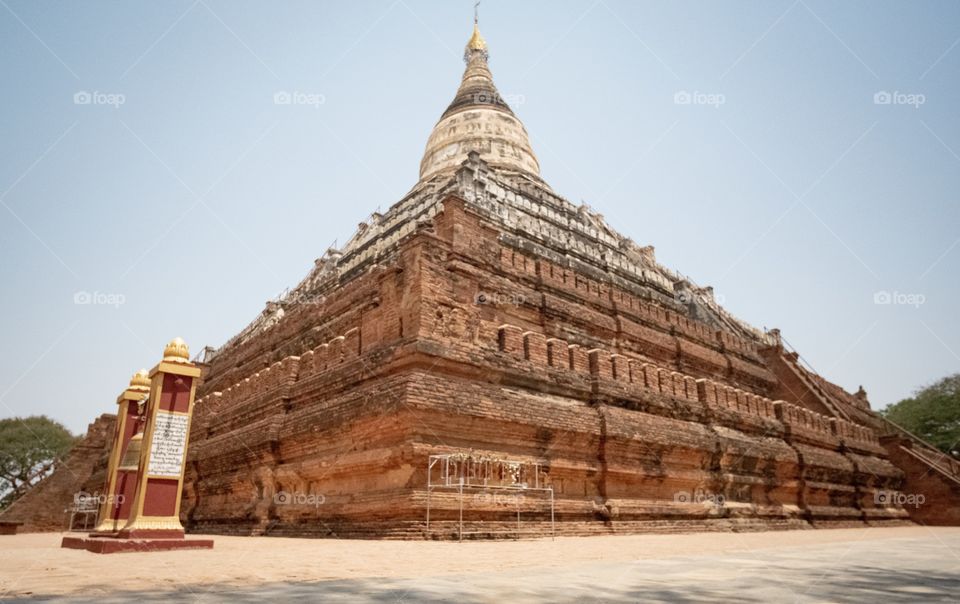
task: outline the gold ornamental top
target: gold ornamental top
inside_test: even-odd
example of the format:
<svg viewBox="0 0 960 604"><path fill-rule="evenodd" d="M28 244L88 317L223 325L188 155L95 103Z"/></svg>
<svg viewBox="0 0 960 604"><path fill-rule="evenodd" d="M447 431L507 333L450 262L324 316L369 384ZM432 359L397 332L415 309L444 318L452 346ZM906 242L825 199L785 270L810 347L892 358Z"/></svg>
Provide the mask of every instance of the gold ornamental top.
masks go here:
<svg viewBox="0 0 960 604"><path fill-rule="evenodd" d="M182 363L189 363L189 349L183 338L177 337L165 346L163 361L167 362Z"/></svg>
<svg viewBox="0 0 960 604"><path fill-rule="evenodd" d="M142 369L133 374L130 380L128 389L133 390L149 391L151 383L147 369Z"/></svg>
<svg viewBox="0 0 960 604"><path fill-rule="evenodd" d="M479 30L478 24L475 23L473 33L466 46L467 51L475 50L482 51L487 51L487 44Z"/></svg>

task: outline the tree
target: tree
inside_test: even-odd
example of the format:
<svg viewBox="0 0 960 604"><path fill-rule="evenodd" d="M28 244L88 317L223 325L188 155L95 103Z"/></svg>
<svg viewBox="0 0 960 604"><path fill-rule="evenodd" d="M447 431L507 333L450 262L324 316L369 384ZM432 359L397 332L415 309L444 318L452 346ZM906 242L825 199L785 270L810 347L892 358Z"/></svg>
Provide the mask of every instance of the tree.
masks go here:
<svg viewBox="0 0 960 604"><path fill-rule="evenodd" d="M939 381L916 392L912 398L908 398L890 406L881 412L885 417L945 452L960 457L957 452L960 447L960 373L943 378Z"/></svg>
<svg viewBox="0 0 960 604"><path fill-rule="evenodd" d="M51 474L77 440L63 425L45 416L32 416L25 418L10 418L0 420L0 509L4 509L13 501L42 479Z"/></svg>

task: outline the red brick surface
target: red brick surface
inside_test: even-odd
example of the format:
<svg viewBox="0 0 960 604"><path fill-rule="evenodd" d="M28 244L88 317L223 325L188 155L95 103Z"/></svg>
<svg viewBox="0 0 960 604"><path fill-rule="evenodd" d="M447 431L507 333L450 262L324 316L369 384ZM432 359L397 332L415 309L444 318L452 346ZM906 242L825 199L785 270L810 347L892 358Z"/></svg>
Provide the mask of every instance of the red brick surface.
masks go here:
<svg viewBox="0 0 960 604"><path fill-rule="evenodd" d="M612 285L509 246L462 201L450 197L432 224L405 237L392 258L340 285L321 306L294 308L274 327L218 355L207 372L198 402L184 502L184 522L196 531L357 536L419 536L425 513L427 455L467 449L542 463L555 494L559 532L785 527L902 520L905 510L873 505L872 489L899 487L904 475L888 461L870 428L832 419L803 406L770 398L782 388L755 344L689 319ZM457 497L433 494L432 519L442 527L458 513ZM468 522L494 526L513 511L473 505L464 514ZM526 520L544 527L550 510L529 496L523 506ZM723 506L704 505L703 496L723 497ZM278 502L278 494L301 499L303 504Z"/></svg>

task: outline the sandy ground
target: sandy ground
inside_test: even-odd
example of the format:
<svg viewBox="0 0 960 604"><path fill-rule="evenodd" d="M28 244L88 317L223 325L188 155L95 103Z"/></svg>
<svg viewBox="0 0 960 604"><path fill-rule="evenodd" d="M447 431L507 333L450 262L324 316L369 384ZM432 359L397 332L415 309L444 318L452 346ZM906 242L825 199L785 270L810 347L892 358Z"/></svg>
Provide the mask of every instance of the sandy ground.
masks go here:
<svg viewBox="0 0 960 604"><path fill-rule="evenodd" d="M583 587L596 596L609 588L609 601L635 601L628 595L645 581L661 582L672 572L695 588L710 580L770 579L763 566L779 567L782 575L802 568L806 574L792 578L801 586L851 564L849 574L878 572L884 577L903 569L905 578L890 588L911 588L910 576L930 576L936 583L925 587L918 578L916 588L925 601L960 601L960 528L912 527L792 531L788 532L618 536L494 542L422 542L323 540L263 537L216 537L214 550L100 555L59 548L61 534L30 534L0 537L0 597L15 598L62 595L100 601L150 598L135 594L175 597L190 602L234 591L229 600L294 597L306 585L327 592L324 599L342 601L448 601L443 593L452 593L480 577L485 577L481 591L460 594L449 601L494 601L522 584L533 589L524 601L561 600ZM868 601L835 597L809 601ZM550 589L565 590L550 596ZM577 578L576 586L563 586Z"/></svg>

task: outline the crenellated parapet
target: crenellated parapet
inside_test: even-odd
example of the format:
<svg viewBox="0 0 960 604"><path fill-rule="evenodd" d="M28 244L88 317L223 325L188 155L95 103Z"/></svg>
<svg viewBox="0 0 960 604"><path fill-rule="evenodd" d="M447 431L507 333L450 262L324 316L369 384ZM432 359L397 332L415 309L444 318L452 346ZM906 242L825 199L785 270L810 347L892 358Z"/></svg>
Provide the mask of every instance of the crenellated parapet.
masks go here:
<svg viewBox="0 0 960 604"><path fill-rule="evenodd" d="M602 306L608 306L618 312L630 315L645 324L667 332L673 332L718 351L728 351L759 362L758 346L754 342L686 316L681 310L652 302L652 298L639 295L623 285L610 281L608 276L604 274L593 276L589 273L585 274L574 267L568 266L518 250L508 245L500 247L500 267L515 277L538 277L544 285Z"/></svg>
<svg viewBox="0 0 960 604"><path fill-rule="evenodd" d="M276 412L294 395L294 386L322 374L358 357L360 350L360 338L359 329L351 328L342 335L333 338L298 356L289 356L223 390L210 393L197 400L198 415L208 437L236 428L241 423L249 423Z"/></svg>
<svg viewBox="0 0 960 604"><path fill-rule="evenodd" d="M767 398L733 387L707 379L697 380L700 400L712 408L717 409L725 409L744 414L748 414L771 419L775 418L774 407L775 402Z"/></svg>
<svg viewBox="0 0 960 604"><path fill-rule="evenodd" d="M831 423L831 418L800 406L783 401L777 401L774 405L776 416L784 425L787 431L788 438L833 449L839 447L839 440L835 435Z"/></svg>
<svg viewBox="0 0 960 604"><path fill-rule="evenodd" d="M879 438L875 431L868 427L857 424L853 422L837 418L831 418L831 424L834 435L838 437L849 449L872 453L886 454L879 442Z"/></svg>
<svg viewBox="0 0 960 604"><path fill-rule="evenodd" d="M297 381L300 365L300 357L289 356L221 391L212 392L197 400L197 410L198 426L204 430L206 436L213 436L277 413L285 400L289 399L291 387Z"/></svg>
<svg viewBox="0 0 960 604"><path fill-rule="evenodd" d="M872 429L841 418L826 416L800 406L778 400L774 405L777 417L790 428L791 434L820 443L835 445L843 444L849 449L863 452L883 454L883 450L879 443L878 435Z"/></svg>
<svg viewBox="0 0 960 604"><path fill-rule="evenodd" d="M540 333L508 324L499 326L497 347L500 352L539 367L571 373L593 381L622 397L637 397L644 393L652 393L701 404L713 412L715 422L742 428L772 420L781 424L788 440L838 452L841 447L857 452L884 456L876 433L870 428L843 419L825 415L786 401L776 401L733 385L676 371L645 359L635 358L598 347L587 347L558 338L548 338Z"/></svg>
<svg viewBox="0 0 960 604"><path fill-rule="evenodd" d="M597 347L587 347L558 338L548 338L540 333L523 329L515 325L505 324L498 327L498 350L520 360L527 361L537 366L568 372L596 379L606 384L619 387L626 393L650 392L692 402L701 403L713 409L722 409L744 415L775 419L774 402L765 397L709 379L700 378L645 360L633 358Z"/></svg>
<svg viewBox="0 0 960 604"><path fill-rule="evenodd" d="M352 328L343 334L321 344L301 355L301 367L300 379L305 380L323 373L359 356L360 352L360 346L359 329Z"/></svg>
<svg viewBox="0 0 960 604"><path fill-rule="evenodd" d="M497 291L507 286L522 294L529 303L535 294L537 311L549 317L548 322L563 322L591 332L592 337L609 341L617 340L620 351L642 356L679 370L728 379L767 393L774 388L775 377L766 367L755 342L692 317L681 303L685 298L680 294L670 298L643 292L613 278L609 274L590 270L568 257L560 258L538 255L532 250L504 238L499 241L499 267L512 285L503 285L503 275L479 284L480 291Z"/></svg>

